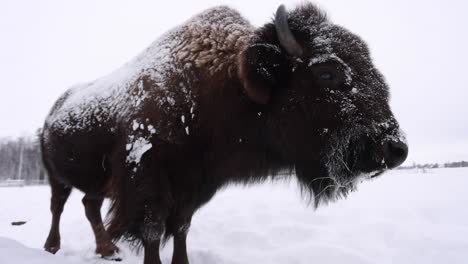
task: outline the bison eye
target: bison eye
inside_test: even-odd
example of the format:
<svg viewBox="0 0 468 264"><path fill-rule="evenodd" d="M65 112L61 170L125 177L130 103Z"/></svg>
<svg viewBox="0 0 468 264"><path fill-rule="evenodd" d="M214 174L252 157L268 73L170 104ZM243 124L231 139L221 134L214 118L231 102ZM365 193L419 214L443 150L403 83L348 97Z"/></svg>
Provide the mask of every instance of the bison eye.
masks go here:
<svg viewBox="0 0 468 264"><path fill-rule="evenodd" d="M319 79L326 80L333 80L334 78L333 74L330 72L323 72L321 73L320 73L319 77L321 78Z"/></svg>
<svg viewBox="0 0 468 264"><path fill-rule="evenodd" d="M314 85L325 88L334 89L340 89L341 84L343 83L344 77L339 65L334 62L331 61L313 65L308 69L311 77L313 78Z"/></svg>

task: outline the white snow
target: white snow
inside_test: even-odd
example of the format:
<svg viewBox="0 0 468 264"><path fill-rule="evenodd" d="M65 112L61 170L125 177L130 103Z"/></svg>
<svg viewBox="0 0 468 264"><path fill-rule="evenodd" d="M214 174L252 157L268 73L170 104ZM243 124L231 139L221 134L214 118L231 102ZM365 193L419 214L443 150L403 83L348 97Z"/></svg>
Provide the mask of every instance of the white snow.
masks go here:
<svg viewBox="0 0 468 264"><path fill-rule="evenodd" d="M149 141L144 138L140 137L141 138L137 138L133 144L132 143L130 148L129 145L131 144L127 144L126 147L127 150L131 149L127 157L126 161L129 162L134 162L138 164L140 161L143 154L150 149L151 149L152 145Z"/></svg>
<svg viewBox="0 0 468 264"><path fill-rule="evenodd" d="M42 250L38 249L34 249L28 248L16 241L6 238L0 237L0 263L5 264L18 264L22 263L35 264L50 264L79 263L71 260L68 260L64 257L54 256Z"/></svg>
<svg viewBox="0 0 468 264"><path fill-rule="evenodd" d="M138 129L139 127L139 125L137 121L135 120L133 120L133 123L132 128L134 131Z"/></svg>
<svg viewBox="0 0 468 264"><path fill-rule="evenodd" d="M153 125L148 125L147 128L150 133L151 134L155 134L156 132L156 130Z"/></svg>
<svg viewBox="0 0 468 264"><path fill-rule="evenodd" d="M222 191L194 216L188 239L189 258L192 264L205 264L224 263L235 264L264 263L275 264L306 263L349 264L432 263L463 264L468 258L468 215L467 168L459 169L442 169L428 170L426 174L419 171L395 171L387 173L375 180L361 184L356 192L351 194L347 200L341 200L315 211L303 203L294 182L267 183L250 187L232 186ZM40 252L48 232L50 219L49 206L49 188L44 186L32 187L16 187L0 188L0 238L0 263L31 264L56 263L71 264L110 264L94 255L94 240L90 226L86 220L81 202L82 194L75 190L66 206L62 219L62 249L54 256ZM119 243L123 259L122 264L142 264L142 255L131 252L126 244ZM172 249L171 240L161 253L163 264L170 263ZM11 221L28 221L24 226L10 226Z"/></svg>

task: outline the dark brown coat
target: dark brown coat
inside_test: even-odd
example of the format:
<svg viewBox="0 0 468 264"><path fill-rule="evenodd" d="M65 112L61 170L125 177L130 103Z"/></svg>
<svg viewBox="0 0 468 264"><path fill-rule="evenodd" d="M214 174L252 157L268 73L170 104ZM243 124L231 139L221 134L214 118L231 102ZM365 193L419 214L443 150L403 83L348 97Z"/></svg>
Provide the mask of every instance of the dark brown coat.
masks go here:
<svg viewBox="0 0 468 264"><path fill-rule="evenodd" d="M203 12L160 38L135 59L107 77L69 89L57 102L47 118L42 139L43 155L53 188L53 226L45 248L53 252L59 248L58 221L70 188L75 187L86 193L87 216L93 224L100 254L110 255L117 250L110 241L97 211L104 196L110 196L113 203L108 231L112 239L125 238L142 244L145 248L145 263L159 263L158 247L162 240L174 236L174 263L187 263L185 240L193 213L212 198L216 191L227 184L260 182L284 172L295 175L303 188L316 205L344 196L362 179L373 177L402 163L407 154L407 147L388 105L388 89L381 75L372 64L366 44L358 37L345 29L331 23L314 5L306 4L288 13L281 6L274 21L260 28L254 28L234 10L226 7L218 7Z"/></svg>

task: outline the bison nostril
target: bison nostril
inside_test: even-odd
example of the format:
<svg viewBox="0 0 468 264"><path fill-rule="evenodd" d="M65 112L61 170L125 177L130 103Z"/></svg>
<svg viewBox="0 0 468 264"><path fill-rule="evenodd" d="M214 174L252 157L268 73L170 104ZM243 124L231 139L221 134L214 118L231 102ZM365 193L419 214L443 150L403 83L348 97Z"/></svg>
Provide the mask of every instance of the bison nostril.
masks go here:
<svg viewBox="0 0 468 264"><path fill-rule="evenodd" d="M406 160L408 153L408 146L404 143L400 141L395 141L391 140L384 143L383 148L384 156L386 165L390 169L394 168L400 165Z"/></svg>

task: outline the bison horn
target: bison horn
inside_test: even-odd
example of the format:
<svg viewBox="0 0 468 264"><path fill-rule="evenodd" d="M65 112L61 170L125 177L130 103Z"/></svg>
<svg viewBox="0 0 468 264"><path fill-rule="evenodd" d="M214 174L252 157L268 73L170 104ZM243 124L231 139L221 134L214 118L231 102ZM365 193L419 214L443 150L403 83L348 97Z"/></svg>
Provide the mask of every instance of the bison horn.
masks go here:
<svg viewBox="0 0 468 264"><path fill-rule="evenodd" d="M300 57L303 52L302 47L298 43L295 38L290 29L287 20L287 13L284 5L280 5L276 12L275 19L275 26L277 34L280 44L287 52L289 54L296 57Z"/></svg>

